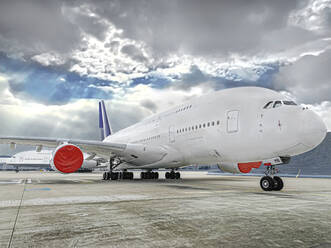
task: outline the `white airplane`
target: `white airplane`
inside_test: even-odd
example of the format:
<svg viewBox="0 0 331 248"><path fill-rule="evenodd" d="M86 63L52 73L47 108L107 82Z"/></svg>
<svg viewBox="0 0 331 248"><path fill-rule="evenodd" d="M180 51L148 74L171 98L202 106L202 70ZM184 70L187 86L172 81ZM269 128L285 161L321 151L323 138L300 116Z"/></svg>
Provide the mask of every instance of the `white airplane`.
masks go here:
<svg viewBox="0 0 331 248"><path fill-rule="evenodd" d="M6 166L13 166L17 171L21 168L32 168L51 169L56 170L52 162L53 154L53 150L46 150L44 149L40 151L25 151L14 154L13 156L0 159L0 163ZM105 163L104 159L92 158L94 159L89 159L90 155L85 153L84 154L84 160L82 165L80 169L84 170L88 170L105 167Z"/></svg>
<svg viewBox="0 0 331 248"><path fill-rule="evenodd" d="M34 145L40 148L43 146L56 147L52 163L57 170L68 173L78 170L83 164L83 151L92 155L109 158L110 164L109 172L104 172L104 179L133 179L133 173L127 170L134 169L142 169L146 171L141 173L141 179L151 179L158 178L158 172L152 172L156 169L163 168L172 170L166 173L166 177L171 179L180 178L180 173L174 171L181 167L194 164L218 164L222 170L234 173L248 173L254 168L265 166L266 170L266 176L262 177L260 183L263 190L282 190L283 182L281 178L275 175L277 171L275 166L289 162L291 157L311 150L321 143L325 137L327 132L326 126L318 115L305 107L299 106L279 93L268 89L256 87L241 87L222 90L215 93L197 98L158 114L153 115L136 124L112 134L103 100L99 104L99 123L104 139L100 141L68 139L25 137L0 137L0 143Z"/></svg>

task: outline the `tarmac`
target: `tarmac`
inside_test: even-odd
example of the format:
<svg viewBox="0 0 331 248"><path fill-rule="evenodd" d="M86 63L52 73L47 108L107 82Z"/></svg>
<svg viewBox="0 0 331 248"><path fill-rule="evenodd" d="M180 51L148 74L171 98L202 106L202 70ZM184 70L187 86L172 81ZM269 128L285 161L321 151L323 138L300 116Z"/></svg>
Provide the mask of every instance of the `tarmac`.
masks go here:
<svg viewBox="0 0 331 248"><path fill-rule="evenodd" d="M75 174L61 174L53 172L0 172L0 247L178 247L331 247L331 179L305 178L284 178L285 188L280 192L263 192L259 185L260 177L242 176L209 175L204 172L182 172L182 179L178 180L164 179L164 172L160 173L161 180L101 181L101 173ZM138 171L134 176L138 178Z"/></svg>

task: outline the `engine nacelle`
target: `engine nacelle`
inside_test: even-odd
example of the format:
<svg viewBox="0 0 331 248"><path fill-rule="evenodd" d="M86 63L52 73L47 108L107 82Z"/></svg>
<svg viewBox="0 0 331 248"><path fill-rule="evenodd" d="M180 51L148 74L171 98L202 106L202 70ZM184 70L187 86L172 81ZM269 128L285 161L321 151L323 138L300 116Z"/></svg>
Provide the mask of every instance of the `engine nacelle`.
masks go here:
<svg viewBox="0 0 331 248"><path fill-rule="evenodd" d="M53 157L51 163L52 168L53 168L63 173L72 173L80 169L83 163L84 159L82 151L77 146L70 144L65 144L58 146L54 152L53 153Z"/></svg>
<svg viewBox="0 0 331 248"><path fill-rule="evenodd" d="M221 163L223 164L219 164L218 166L222 171L232 173L240 173L240 171L238 167L237 163Z"/></svg>

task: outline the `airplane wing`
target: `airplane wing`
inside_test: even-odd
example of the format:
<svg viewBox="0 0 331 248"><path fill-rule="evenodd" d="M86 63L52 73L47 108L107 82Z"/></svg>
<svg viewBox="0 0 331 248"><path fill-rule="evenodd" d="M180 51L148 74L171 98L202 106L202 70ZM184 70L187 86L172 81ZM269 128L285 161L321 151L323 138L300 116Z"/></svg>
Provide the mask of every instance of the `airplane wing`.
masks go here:
<svg viewBox="0 0 331 248"><path fill-rule="evenodd" d="M72 144L79 146L83 151L88 153L92 153L109 156L113 151L116 152L125 150L126 144L109 143L100 141L94 141L74 139L62 139L39 137L32 137L10 136L5 136L0 138L0 143L5 144L9 144L14 145L18 144L22 145L41 146L56 148L58 146L65 143Z"/></svg>
<svg viewBox="0 0 331 248"><path fill-rule="evenodd" d="M78 146L82 151L88 153L97 155L105 158L109 158L111 156L117 156L122 158L126 162L136 165L144 165L154 163L161 160L167 153L166 148L159 146L152 146L141 144L131 144L115 143L99 141L84 140L74 139L64 139L36 137L5 136L0 137L0 144L9 144L13 146L17 145L15 144L36 146L40 148L43 146L48 147L53 147L55 148L62 144L70 144Z"/></svg>

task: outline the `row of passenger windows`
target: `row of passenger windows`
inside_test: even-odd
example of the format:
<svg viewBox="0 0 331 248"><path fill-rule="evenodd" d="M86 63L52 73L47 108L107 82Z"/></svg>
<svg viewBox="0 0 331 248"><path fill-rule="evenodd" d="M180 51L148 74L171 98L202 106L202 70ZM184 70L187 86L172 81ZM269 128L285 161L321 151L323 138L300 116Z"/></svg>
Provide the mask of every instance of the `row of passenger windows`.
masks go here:
<svg viewBox="0 0 331 248"><path fill-rule="evenodd" d="M191 107L192 109L192 105L189 105L180 109L176 110L176 113L186 110L190 109Z"/></svg>
<svg viewBox="0 0 331 248"><path fill-rule="evenodd" d="M160 135L158 135L149 137L139 140L138 140L135 142L133 143L140 143L148 141L155 140L160 138Z"/></svg>
<svg viewBox="0 0 331 248"><path fill-rule="evenodd" d="M197 130L203 128L210 127L218 125L220 125L220 121L218 119L217 121L213 121L197 125L195 125L179 129L177 129L177 133L183 133L185 132Z"/></svg>
<svg viewBox="0 0 331 248"><path fill-rule="evenodd" d="M297 104L295 102L291 101L271 101L267 103L264 107L264 109L276 108L282 106L283 104L286 105L291 105L296 106Z"/></svg>

